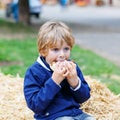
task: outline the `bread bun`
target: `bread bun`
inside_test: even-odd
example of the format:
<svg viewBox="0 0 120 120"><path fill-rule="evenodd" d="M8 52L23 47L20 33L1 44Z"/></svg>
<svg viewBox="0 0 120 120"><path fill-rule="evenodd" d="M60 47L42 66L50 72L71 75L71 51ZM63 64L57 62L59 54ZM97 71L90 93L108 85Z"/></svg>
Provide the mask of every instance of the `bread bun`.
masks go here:
<svg viewBox="0 0 120 120"><path fill-rule="evenodd" d="M56 68L56 62L52 62L54 63L50 64L50 68L54 71ZM65 69L65 67L61 68L64 69ZM74 63L73 59L72 62Z"/></svg>
<svg viewBox="0 0 120 120"><path fill-rule="evenodd" d="M54 72L56 65L55 64L57 63L53 62L50 66L50 67Z"/></svg>

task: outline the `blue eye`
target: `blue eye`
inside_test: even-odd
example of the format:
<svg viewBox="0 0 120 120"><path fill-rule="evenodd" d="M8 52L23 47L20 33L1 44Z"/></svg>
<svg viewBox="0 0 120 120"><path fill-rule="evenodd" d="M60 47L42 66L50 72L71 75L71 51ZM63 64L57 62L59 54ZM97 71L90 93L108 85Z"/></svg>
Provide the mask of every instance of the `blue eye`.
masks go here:
<svg viewBox="0 0 120 120"><path fill-rule="evenodd" d="M65 47L64 50L67 51L71 49L69 47Z"/></svg>

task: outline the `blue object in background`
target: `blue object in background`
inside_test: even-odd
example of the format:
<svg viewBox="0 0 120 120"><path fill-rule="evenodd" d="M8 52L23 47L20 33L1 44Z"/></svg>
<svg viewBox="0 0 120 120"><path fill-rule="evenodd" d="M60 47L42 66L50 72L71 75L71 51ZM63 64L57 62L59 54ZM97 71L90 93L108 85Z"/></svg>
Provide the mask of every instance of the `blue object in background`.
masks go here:
<svg viewBox="0 0 120 120"><path fill-rule="evenodd" d="M18 14L19 10L18 7L18 3L13 3L12 6L13 15L15 22L18 22L19 20L19 14L18 16L19 12Z"/></svg>
<svg viewBox="0 0 120 120"><path fill-rule="evenodd" d="M60 0L60 4L63 6L66 6L68 2L68 0Z"/></svg>

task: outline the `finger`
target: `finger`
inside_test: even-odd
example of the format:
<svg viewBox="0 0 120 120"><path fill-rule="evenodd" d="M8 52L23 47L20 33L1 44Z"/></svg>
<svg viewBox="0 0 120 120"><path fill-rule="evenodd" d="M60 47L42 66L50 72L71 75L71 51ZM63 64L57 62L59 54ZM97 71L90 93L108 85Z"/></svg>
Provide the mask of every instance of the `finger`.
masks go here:
<svg viewBox="0 0 120 120"><path fill-rule="evenodd" d="M69 73L69 72L70 71L66 70L63 75L65 77L67 77Z"/></svg>
<svg viewBox="0 0 120 120"><path fill-rule="evenodd" d="M69 71L70 69L70 72L73 68L73 65L69 62L67 62L66 65Z"/></svg>

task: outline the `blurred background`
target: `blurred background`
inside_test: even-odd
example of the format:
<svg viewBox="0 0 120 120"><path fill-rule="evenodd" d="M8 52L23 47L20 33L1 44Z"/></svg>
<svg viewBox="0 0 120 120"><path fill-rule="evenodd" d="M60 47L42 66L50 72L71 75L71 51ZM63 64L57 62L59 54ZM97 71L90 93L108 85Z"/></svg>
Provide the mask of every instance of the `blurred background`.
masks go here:
<svg viewBox="0 0 120 120"><path fill-rule="evenodd" d="M95 51L96 52L114 62L120 65L120 58L119 47L120 43L119 41L120 35L119 37L120 27L120 1L118 0L25 0L27 1L21 0L0 0L0 17L13 22L21 22L25 24L32 25L36 28L39 29L40 25L44 23L45 21L50 20L60 20L66 22L73 30L73 32L76 38L76 42L80 45Z"/></svg>
<svg viewBox="0 0 120 120"><path fill-rule="evenodd" d="M120 0L18 0L0 0L0 71L6 74L10 74L14 75L19 74L22 78L28 66L32 64L36 60L38 53L36 46L37 34L40 27L43 23L49 20L59 20L65 22L71 29L76 40L76 44L72 52L72 58L78 63L82 70L85 75L89 75L105 83L111 90L117 94L120 93L120 87L119 89L120 81Z"/></svg>

